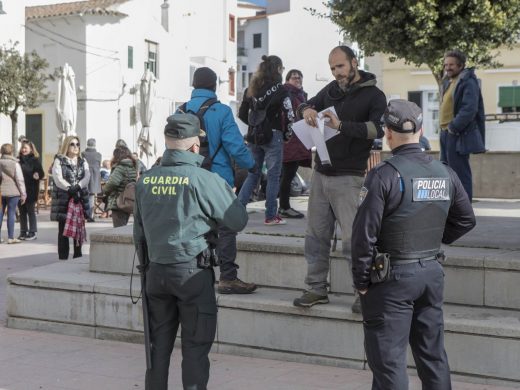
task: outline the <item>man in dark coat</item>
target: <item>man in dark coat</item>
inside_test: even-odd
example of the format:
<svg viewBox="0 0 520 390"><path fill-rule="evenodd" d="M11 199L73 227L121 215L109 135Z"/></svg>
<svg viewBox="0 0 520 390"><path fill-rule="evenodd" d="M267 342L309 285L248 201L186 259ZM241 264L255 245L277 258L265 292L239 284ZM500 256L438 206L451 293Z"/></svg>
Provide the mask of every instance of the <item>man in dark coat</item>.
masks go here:
<svg viewBox="0 0 520 390"><path fill-rule="evenodd" d="M478 81L472 68L465 69L466 56L458 50L453 50L446 53L444 59L444 68L446 76L442 84L440 115L439 119L441 131L440 137L441 153L440 159L448 164L458 175L471 201L472 198L472 174L469 159L470 153L485 153L485 120L483 100Z"/></svg>
<svg viewBox="0 0 520 390"><path fill-rule="evenodd" d="M95 198L97 194L102 192L101 189L101 180L100 169L102 160L102 156L96 149L96 140L92 138L87 140L87 147L84 152L83 156L87 161L89 166L90 174L90 179L88 187L89 194L90 214L86 221L90 222L94 222L94 210Z"/></svg>

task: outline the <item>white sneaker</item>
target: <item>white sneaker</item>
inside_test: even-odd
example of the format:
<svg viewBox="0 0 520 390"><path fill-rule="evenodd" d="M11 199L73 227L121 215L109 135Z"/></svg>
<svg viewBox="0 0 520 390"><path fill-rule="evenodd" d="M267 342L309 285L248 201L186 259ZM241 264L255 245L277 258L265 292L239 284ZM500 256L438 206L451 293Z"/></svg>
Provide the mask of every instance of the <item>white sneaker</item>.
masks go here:
<svg viewBox="0 0 520 390"><path fill-rule="evenodd" d="M8 239L7 244L12 244L21 243L22 241L17 238L12 238L14 239Z"/></svg>
<svg viewBox="0 0 520 390"><path fill-rule="evenodd" d="M282 219L277 214L276 216L270 219L265 219L264 224L267 225L284 225L287 223L286 220Z"/></svg>

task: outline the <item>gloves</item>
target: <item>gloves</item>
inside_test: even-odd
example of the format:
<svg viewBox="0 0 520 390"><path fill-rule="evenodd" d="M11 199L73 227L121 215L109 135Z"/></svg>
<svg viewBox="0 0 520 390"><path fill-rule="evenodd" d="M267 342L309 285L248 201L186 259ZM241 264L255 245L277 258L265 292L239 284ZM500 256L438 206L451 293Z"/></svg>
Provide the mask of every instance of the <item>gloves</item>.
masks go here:
<svg viewBox="0 0 520 390"><path fill-rule="evenodd" d="M76 194L81 190L81 188L77 183L76 185L70 186L67 190L68 193L70 197L72 197Z"/></svg>

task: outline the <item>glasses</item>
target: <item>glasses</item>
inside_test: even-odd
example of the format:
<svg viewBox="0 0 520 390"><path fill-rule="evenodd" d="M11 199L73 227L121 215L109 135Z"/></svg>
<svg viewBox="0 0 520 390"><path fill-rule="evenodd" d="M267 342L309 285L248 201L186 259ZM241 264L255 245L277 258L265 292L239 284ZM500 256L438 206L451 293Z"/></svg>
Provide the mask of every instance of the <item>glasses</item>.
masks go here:
<svg viewBox="0 0 520 390"><path fill-rule="evenodd" d="M73 142L69 144L69 146L74 147L78 147L81 145L78 143L73 143Z"/></svg>

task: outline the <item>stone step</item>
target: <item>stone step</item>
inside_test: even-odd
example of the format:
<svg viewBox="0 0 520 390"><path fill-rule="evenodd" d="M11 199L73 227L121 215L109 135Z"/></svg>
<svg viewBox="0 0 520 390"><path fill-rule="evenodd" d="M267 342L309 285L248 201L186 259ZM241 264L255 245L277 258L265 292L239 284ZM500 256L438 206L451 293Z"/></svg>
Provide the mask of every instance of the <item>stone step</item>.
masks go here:
<svg viewBox="0 0 520 390"><path fill-rule="evenodd" d="M349 312L352 296L342 294L330 294L331 303L307 309L293 307L292 301L297 294L294 290L262 288L250 295L218 295L219 312L217 336L215 347L216 351L323 364L362 367L364 362L362 316ZM134 306L130 300L130 276L89 272L89 265L83 261L67 261L53 264L10 275L7 288L8 327L39 330L97 338L136 341L142 341L142 316L140 303ZM446 344L452 372L483 382L498 380L510 384L520 385L520 311L449 305L445 306L445 328ZM133 279L132 296L137 297L140 291L138 278Z"/></svg>
<svg viewBox="0 0 520 390"><path fill-rule="evenodd" d="M469 248L446 246L444 250L448 258L444 265L446 277L445 290L445 301L449 303L520 310L520 294L516 293L520 282L520 250ZM239 277L245 280L254 282L262 286L300 290L305 289L306 260L303 256L304 238L255 234L239 234L237 243L238 249L237 262L240 266ZM90 270L94 272L121 274L131 274L134 250L131 234L131 225L91 235ZM330 255L330 286L331 292L353 294L352 281L348 264L338 250ZM338 242L339 250L342 243Z"/></svg>

